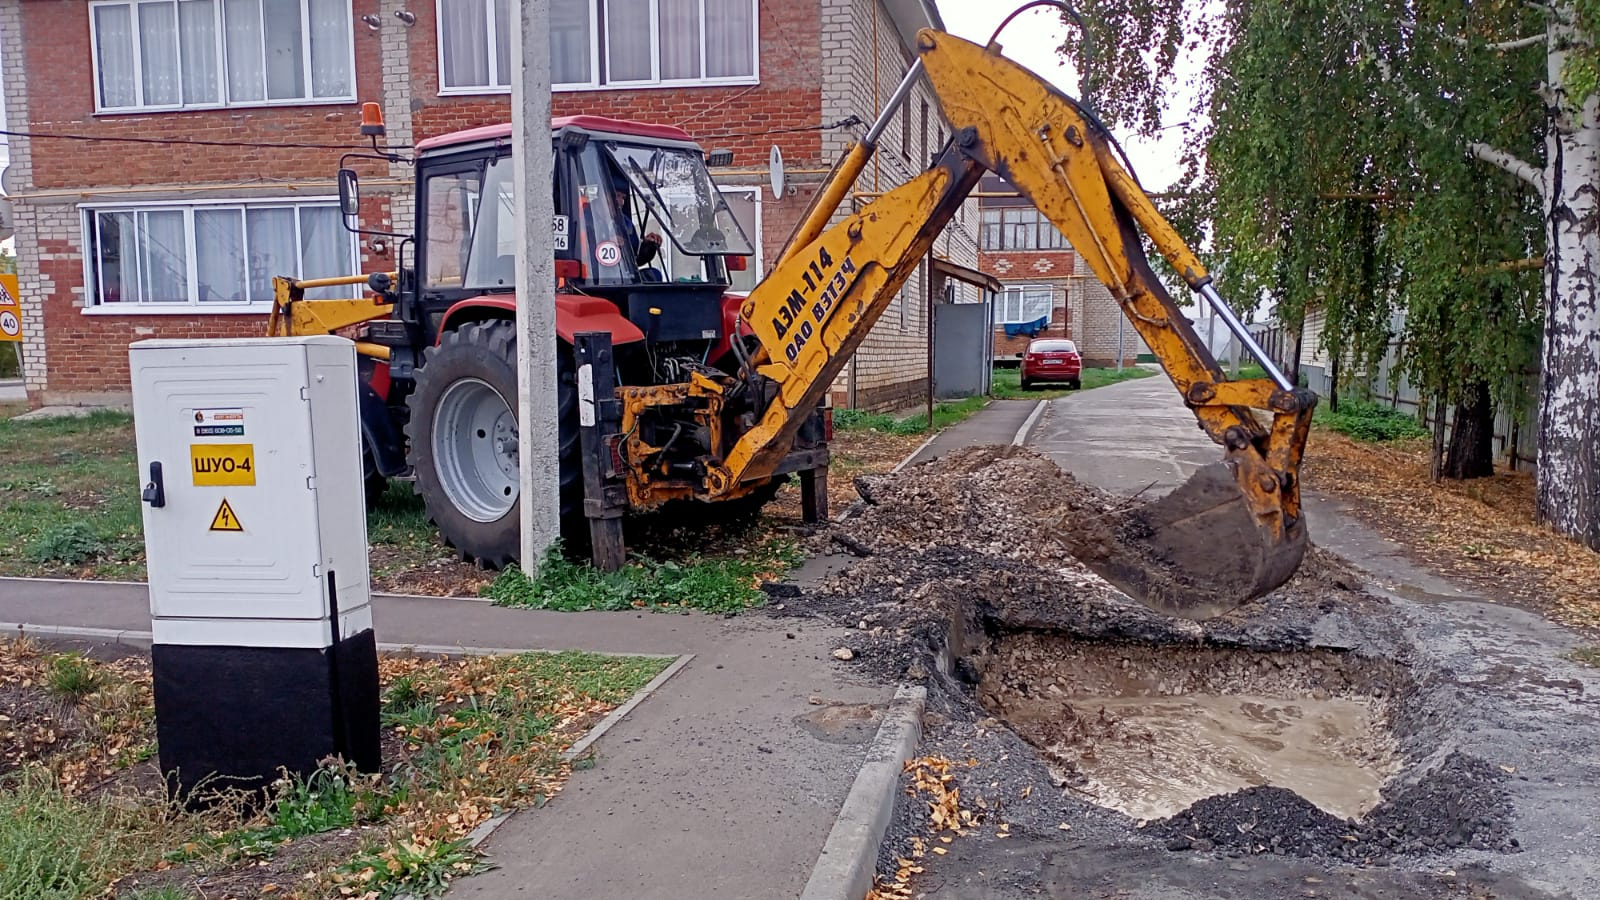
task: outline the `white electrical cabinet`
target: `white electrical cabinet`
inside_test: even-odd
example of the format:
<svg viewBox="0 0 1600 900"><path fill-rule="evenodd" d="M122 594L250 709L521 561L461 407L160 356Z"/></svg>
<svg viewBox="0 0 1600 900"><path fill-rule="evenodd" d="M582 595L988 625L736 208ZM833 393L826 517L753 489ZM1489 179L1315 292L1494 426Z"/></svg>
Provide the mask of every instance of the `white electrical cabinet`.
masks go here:
<svg viewBox="0 0 1600 900"><path fill-rule="evenodd" d="M321 648L371 628L363 472L354 344L334 336L224 340L148 340L131 345L130 356L154 640L157 644Z"/></svg>

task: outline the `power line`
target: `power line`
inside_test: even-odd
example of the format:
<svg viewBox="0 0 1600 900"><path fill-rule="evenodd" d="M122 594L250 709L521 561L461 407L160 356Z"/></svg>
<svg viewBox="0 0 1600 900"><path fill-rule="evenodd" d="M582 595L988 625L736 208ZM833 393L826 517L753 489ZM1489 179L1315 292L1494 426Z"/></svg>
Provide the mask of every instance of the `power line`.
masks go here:
<svg viewBox="0 0 1600 900"><path fill-rule="evenodd" d="M858 116L852 115L832 123L745 132L730 132L706 135L695 135L697 140L711 140L740 137L753 137L779 134L831 130L862 125L864 121Z"/></svg>
<svg viewBox="0 0 1600 900"><path fill-rule="evenodd" d="M97 142L249 148L254 149L315 149L357 151L368 149L359 145L283 142L277 143L188 139L175 139L117 136L103 136L57 133L43 133L0 129L0 135L41 140L49 139Z"/></svg>

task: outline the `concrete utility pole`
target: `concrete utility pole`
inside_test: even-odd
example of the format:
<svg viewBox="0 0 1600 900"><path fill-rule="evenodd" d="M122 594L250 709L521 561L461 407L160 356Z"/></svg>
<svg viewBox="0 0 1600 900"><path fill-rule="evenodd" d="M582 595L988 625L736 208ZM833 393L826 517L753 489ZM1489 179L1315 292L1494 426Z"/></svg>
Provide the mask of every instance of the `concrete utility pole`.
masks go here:
<svg viewBox="0 0 1600 900"><path fill-rule="evenodd" d="M551 0L519 0L513 52L516 61L512 84L514 187L518 204L517 305L521 541L521 565L525 572L534 573L542 556L559 536L558 400L552 226L554 212L551 173L554 167L551 133L551 81L548 31Z"/></svg>

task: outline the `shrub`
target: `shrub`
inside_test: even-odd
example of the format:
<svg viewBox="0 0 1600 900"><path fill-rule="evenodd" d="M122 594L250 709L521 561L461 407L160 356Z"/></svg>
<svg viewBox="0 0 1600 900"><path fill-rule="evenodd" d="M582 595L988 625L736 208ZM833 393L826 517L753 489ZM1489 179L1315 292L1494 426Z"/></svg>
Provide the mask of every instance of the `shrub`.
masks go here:
<svg viewBox="0 0 1600 900"><path fill-rule="evenodd" d="M72 566L80 565L100 555L105 549L105 544L88 524L80 521L52 525L27 547L27 556L33 561L39 563L56 563Z"/></svg>
<svg viewBox="0 0 1600 900"><path fill-rule="evenodd" d="M1381 404L1363 400L1345 400L1340 402L1338 411L1334 412L1320 405L1315 415L1316 421L1332 430L1362 441L1381 442L1425 437L1429 433L1414 417Z"/></svg>

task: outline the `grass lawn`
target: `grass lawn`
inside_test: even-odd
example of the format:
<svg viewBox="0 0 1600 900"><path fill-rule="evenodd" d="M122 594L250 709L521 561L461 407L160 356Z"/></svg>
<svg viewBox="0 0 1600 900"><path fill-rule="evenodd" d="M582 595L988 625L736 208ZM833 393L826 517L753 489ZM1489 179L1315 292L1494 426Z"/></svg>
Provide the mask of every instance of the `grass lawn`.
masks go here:
<svg viewBox="0 0 1600 900"><path fill-rule="evenodd" d="M227 801L206 812L187 812L168 802L156 765L149 665L141 656L105 661L47 651L29 642L0 642L0 896L12 900L66 900L106 896L127 900L199 900L203 897L268 895L314 900L438 895L453 878L483 868L483 860L462 841L468 832L501 810L541 806L560 791L572 769L594 765L592 758L569 762L561 756L581 734L666 667L668 659L541 653L459 659L382 658L384 771L365 775L331 763L308 778L280 781L270 806L255 811Z"/></svg>
<svg viewBox="0 0 1600 900"><path fill-rule="evenodd" d="M1050 399L1076 393L1063 387L1050 387L1037 389L1023 390L1020 383L1021 372L1020 367L1004 368L997 367L993 371L991 390L993 396L1000 399ZM1083 391L1123 381L1147 377L1158 374L1153 370L1130 365L1119 371L1114 368L1083 368L1080 376Z"/></svg>
<svg viewBox="0 0 1600 900"><path fill-rule="evenodd" d="M0 419L0 506L7 512L0 520L0 575L53 575L115 579L143 578L143 545L131 415L104 411L86 417L24 422Z"/></svg>
<svg viewBox="0 0 1600 900"><path fill-rule="evenodd" d="M0 575L140 580L144 577L144 550L132 418L126 413L98 412L86 417L23 422L0 418L0 504L7 512L0 520ZM368 538L373 547L373 582L375 589L476 593L493 575L462 564L439 539L408 484L396 482L368 517Z"/></svg>

